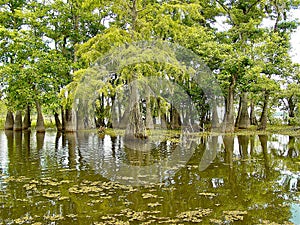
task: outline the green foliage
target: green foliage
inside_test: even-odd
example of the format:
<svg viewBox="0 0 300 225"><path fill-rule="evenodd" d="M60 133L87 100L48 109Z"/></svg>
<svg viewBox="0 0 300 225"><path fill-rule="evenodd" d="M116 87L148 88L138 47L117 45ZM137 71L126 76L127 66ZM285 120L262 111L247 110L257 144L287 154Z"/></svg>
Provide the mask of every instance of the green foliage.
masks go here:
<svg viewBox="0 0 300 225"><path fill-rule="evenodd" d="M18 0L13 1L4 0L0 4L0 71L1 97L10 111L22 110L28 105L32 105L38 100L48 112L57 111L63 106L66 108L71 107L78 84L87 72L92 72L86 70L100 58L107 55L113 48L140 41L163 40L178 44L198 55L214 73L218 80L225 97L234 96L234 104L242 92L249 92L258 109L263 107L265 92L270 95L268 101L274 106L278 106L278 98L282 103L282 107L292 115L298 113L299 93L299 74L289 55L291 34L299 25L298 21L288 16L290 10L299 7L299 0L259 1L254 0L244 1L227 1L223 0L209 1L200 0L186 1L123 0L107 1L85 0L81 1L75 0L65 1L61 0L45 1ZM113 98L119 90L136 77L165 76L183 87L202 112L210 113L202 91L188 75L194 71L187 71L175 62L161 63L166 57L173 58L162 51L158 51L153 61L151 53L146 51L142 53L129 48L122 54L127 56L126 63L132 65L121 67L117 73L104 83L95 82L95 86L85 88L87 92L98 85L99 95L103 94L107 101ZM226 30L214 29L214 22L221 17L225 17ZM139 54L142 60L136 63L129 53ZM265 19L272 19L272 27L261 26ZM106 106L101 115L109 116L110 106ZM167 111L169 106L161 101L161 111ZM177 60L185 53L176 55ZM155 108L152 113L159 113ZM153 99L151 104L156 104Z"/></svg>

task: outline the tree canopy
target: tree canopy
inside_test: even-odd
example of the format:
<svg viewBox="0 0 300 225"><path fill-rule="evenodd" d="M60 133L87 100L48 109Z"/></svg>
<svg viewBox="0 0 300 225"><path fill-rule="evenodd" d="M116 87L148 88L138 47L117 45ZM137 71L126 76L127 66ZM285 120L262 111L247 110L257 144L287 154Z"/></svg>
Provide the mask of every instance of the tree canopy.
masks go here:
<svg viewBox="0 0 300 225"><path fill-rule="evenodd" d="M265 0L231 1L219 0L209 1L199 0L185 1L125 0L105 1L86 0L82 1L74 0L33 1L29 0L2 0L0 4L0 63L1 99L7 106L9 117L16 111L25 112L35 107L42 121L42 110L55 114L58 129L70 131L91 126L112 126L114 115L118 115L116 120L120 121L126 115L126 96L116 99L116 95L121 88L125 87L137 77L161 77L174 82L182 87L194 102L198 113L194 119L202 129L208 129L217 115L214 109L207 104L204 91L191 77L176 64L172 65L155 61L139 62L124 67L115 73L111 73L97 92L98 97L93 100L95 118L89 118L90 123L79 121L72 105L76 88L91 66L113 49L121 46L143 41L163 41L175 44L191 51L205 63L216 79L223 93L225 108L224 123L226 132L233 132L235 128L247 128L251 125L257 125L258 129L266 129L267 124L276 121L272 119L273 111L281 109L287 111L289 124L298 123L299 109L299 65L293 62L289 53L291 49L291 36L300 24L290 14L291 10L299 8L300 0ZM139 123L146 128L159 121L172 129L178 127L189 110L185 105L178 111L164 97L154 98L150 96L141 100L140 105L136 110L136 116L149 122ZM220 23L227 28L221 30Z"/></svg>

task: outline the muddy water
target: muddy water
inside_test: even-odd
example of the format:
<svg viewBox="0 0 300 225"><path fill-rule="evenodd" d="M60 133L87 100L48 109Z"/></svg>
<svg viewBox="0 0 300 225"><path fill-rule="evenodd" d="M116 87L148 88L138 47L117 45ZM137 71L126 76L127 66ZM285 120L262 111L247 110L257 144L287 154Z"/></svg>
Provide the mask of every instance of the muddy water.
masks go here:
<svg viewBox="0 0 300 225"><path fill-rule="evenodd" d="M280 135L240 136L220 136L194 137L189 144L176 134L166 135L162 138L142 147L140 143L134 146L127 146L122 136L99 135L92 132L82 132L64 135L53 132L42 134L0 131L0 224L139 224L271 224L300 224L300 138Z"/></svg>

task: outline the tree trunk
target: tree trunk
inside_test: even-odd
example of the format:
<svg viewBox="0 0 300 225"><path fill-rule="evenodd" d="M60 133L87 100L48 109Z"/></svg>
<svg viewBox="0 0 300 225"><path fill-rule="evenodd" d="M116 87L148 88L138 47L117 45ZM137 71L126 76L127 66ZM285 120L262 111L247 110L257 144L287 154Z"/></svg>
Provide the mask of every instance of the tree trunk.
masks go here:
<svg viewBox="0 0 300 225"><path fill-rule="evenodd" d="M119 113L118 108L119 108L117 103L118 101L118 99L116 99L116 96L112 96L112 102L111 113L110 117L111 123L111 128L116 128L118 126L119 120Z"/></svg>
<svg viewBox="0 0 300 225"><path fill-rule="evenodd" d="M212 109L212 120L211 118L212 122L211 121L212 125L212 131L216 131L217 130L220 128L219 118L217 110L217 106L215 104Z"/></svg>
<svg viewBox="0 0 300 225"><path fill-rule="evenodd" d="M295 111L296 105L293 100L293 96L291 96L288 100L288 110L289 116L288 121L288 125L293 125L293 120L295 116Z"/></svg>
<svg viewBox="0 0 300 225"><path fill-rule="evenodd" d="M166 113L162 112L160 112L160 118L161 126L160 124L161 128L162 129L168 129L168 124L167 117Z"/></svg>
<svg viewBox="0 0 300 225"><path fill-rule="evenodd" d="M95 120L96 124L96 127L105 127L105 98L104 94L100 94L98 99L100 102L100 106L96 108L96 113L95 117L96 116Z"/></svg>
<svg viewBox="0 0 300 225"><path fill-rule="evenodd" d="M74 109L66 109L65 114L66 112L65 117L65 132L76 132L77 128L76 123L76 113Z"/></svg>
<svg viewBox="0 0 300 225"><path fill-rule="evenodd" d="M250 124L253 125L258 125L258 123L255 115L254 104L252 100L251 99L250 108Z"/></svg>
<svg viewBox="0 0 300 225"><path fill-rule="evenodd" d="M43 133L45 132L44 117L43 119L42 109L40 104L37 100L36 102L37 116L36 129L37 133Z"/></svg>
<svg viewBox="0 0 300 225"><path fill-rule="evenodd" d="M59 114L56 112L54 112L55 123L57 130L58 131L62 131L62 125L59 118Z"/></svg>
<svg viewBox="0 0 300 225"><path fill-rule="evenodd" d="M242 93L240 97L240 101L239 116L238 115L236 126L241 129L245 129L249 128L250 124L250 120L248 110L248 95L245 91L244 93Z"/></svg>
<svg viewBox="0 0 300 225"><path fill-rule="evenodd" d="M171 129L179 129L181 125L180 115L176 108L175 109L174 105L171 106L170 115L170 121Z"/></svg>
<svg viewBox="0 0 300 225"><path fill-rule="evenodd" d="M22 126L23 130L28 130L31 126L30 110L30 106L28 105L25 113Z"/></svg>
<svg viewBox="0 0 300 225"><path fill-rule="evenodd" d="M148 96L146 100L146 129L152 129L154 128L153 119L151 111L151 107L150 96Z"/></svg>
<svg viewBox="0 0 300 225"><path fill-rule="evenodd" d="M87 115L87 110L86 112L87 107L83 101L79 101L77 107L76 111L77 125L77 130L83 130L87 128L88 126L87 119L85 118L89 115Z"/></svg>
<svg viewBox="0 0 300 225"><path fill-rule="evenodd" d="M65 131L66 121L65 112L62 106L61 108L61 112L62 126L62 131Z"/></svg>
<svg viewBox="0 0 300 225"><path fill-rule="evenodd" d="M293 136L289 136L288 147L288 156L291 158L293 158L297 156L298 154L298 152L295 147L295 137Z"/></svg>
<svg viewBox="0 0 300 225"><path fill-rule="evenodd" d="M121 113L121 109L120 111L120 115L119 113L120 117L120 120L118 124L118 128L121 129L126 129L128 120L129 120L129 116L130 112L129 109L125 109L124 113L123 114L122 116Z"/></svg>
<svg viewBox="0 0 300 225"><path fill-rule="evenodd" d="M228 89L228 93L226 99L225 98L226 103L225 120L225 132L229 133L230 132L234 132L234 95L235 78L233 75L231 83Z"/></svg>
<svg viewBox="0 0 300 225"><path fill-rule="evenodd" d="M242 104L241 106L242 102L242 98L241 100L242 97L240 96L239 106L238 110L238 114L235 122L235 127L238 127L240 118L241 116Z"/></svg>
<svg viewBox="0 0 300 225"><path fill-rule="evenodd" d="M130 87L131 91L131 96L130 101L131 99L130 105L129 120L126 128L125 135L125 139L143 139L147 138L146 133L146 128L144 124L140 110L139 97L137 88L134 84Z"/></svg>
<svg viewBox="0 0 300 225"><path fill-rule="evenodd" d="M158 122L160 130L161 129L165 129L169 128L167 126L167 119L166 112L162 112L165 110L162 110L161 101L161 99L157 98L157 117L159 122Z"/></svg>
<svg viewBox="0 0 300 225"><path fill-rule="evenodd" d="M14 122L14 126L13 127L14 131L21 131L22 129L22 111L18 110L16 113Z"/></svg>
<svg viewBox="0 0 300 225"><path fill-rule="evenodd" d="M13 130L14 124L14 117L12 112L10 111L8 111L6 117L5 126L5 130Z"/></svg>
<svg viewBox="0 0 300 225"><path fill-rule="evenodd" d="M121 128L120 124L121 125L122 116L121 103L119 99L118 101L118 105L117 103L118 109L118 124L117 122L118 126L117 124L118 127L115 128Z"/></svg>
<svg viewBox="0 0 300 225"><path fill-rule="evenodd" d="M264 100L262 112L260 120L260 124L259 125L258 130L266 130L267 122L268 109L269 95L268 91L265 91L265 95Z"/></svg>

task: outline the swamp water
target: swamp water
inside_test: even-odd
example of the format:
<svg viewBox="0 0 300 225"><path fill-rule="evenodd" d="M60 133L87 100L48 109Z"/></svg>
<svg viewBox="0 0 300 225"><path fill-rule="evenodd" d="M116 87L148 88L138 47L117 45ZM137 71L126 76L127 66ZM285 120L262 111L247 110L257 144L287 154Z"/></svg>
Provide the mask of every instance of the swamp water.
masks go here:
<svg viewBox="0 0 300 225"><path fill-rule="evenodd" d="M5 224L115 224L300 224L300 138L282 135L222 136L199 137L195 139L193 151L186 152L185 148L176 149L181 145L181 137L169 135L164 141L157 142L150 150L140 151L126 147L122 136L99 135L91 132L81 132L63 135L52 132L42 134L0 131L0 225Z"/></svg>

